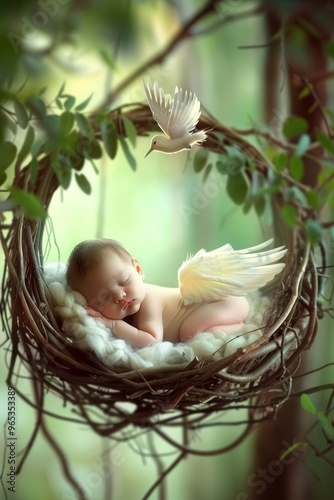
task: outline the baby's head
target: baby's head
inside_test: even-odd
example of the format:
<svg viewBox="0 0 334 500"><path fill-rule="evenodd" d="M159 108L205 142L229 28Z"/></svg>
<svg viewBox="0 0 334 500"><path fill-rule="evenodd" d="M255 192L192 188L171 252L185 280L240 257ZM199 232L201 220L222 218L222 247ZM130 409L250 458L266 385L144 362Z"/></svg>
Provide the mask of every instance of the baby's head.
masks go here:
<svg viewBox="0 0 334 500"><path fill-rule="evenodd" d="M145 289L140 265L119 242L111 239L85 240L75 247L69 258L66 276L69 286L83 295L86 299L88 304L106 317L112 319L121 319L138 311L145 296Z"/></svg>

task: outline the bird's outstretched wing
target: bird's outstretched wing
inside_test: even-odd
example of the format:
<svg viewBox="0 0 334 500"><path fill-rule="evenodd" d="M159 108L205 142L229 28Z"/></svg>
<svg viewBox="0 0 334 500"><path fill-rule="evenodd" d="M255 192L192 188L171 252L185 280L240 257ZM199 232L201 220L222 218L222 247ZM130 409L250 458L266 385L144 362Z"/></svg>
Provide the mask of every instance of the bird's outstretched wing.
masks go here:
<svg viewBox="0 0 334 500"><path fill-rule="evenodd" d="M234 250L231 245L227 244L215 250L208 252L202 249L183 263L178 271L179 289L186 305L205 301L216 300L229 295L240 296L245 295L262 287L274 278L284 267L285 263L274 263L283 257L287 251L284 247L280 247L264 251L258 251L272 243L272 239L259 245L241 250Z"/></svg>
<svg viewBox="0 0 334 500"><path fill-rule="evenodd" d="M200 102L194 93L182 90L181 88L175 87L175 94L171 104L171 110L168 124L167 125L167 132L171 139L174 139L185 135L193 130L198 122L201 113L200 108Z"/></svg>
<svg viewBox="0 0 334 500"><path fill-rule="evenodd" d="M172 139L182 137L193 130L198 122L201 113L200 108L200 102L194 93L182 90L176 86L173 100L169 94L165 94L162 88L159 87L156 80L153 85L148 78L144 83L145 94L153 116L164 133Z"/></svg>
<svg viewBox="0 0 334 500"><path fill-rule="evenodd" d="M165 94L161 87L160 89L156 80L153 85L149 79L144 81L144 86L146 97L154 119L155 119L162 130L169 137L168 124L170 119L172 98L169 94Z"/></svg>

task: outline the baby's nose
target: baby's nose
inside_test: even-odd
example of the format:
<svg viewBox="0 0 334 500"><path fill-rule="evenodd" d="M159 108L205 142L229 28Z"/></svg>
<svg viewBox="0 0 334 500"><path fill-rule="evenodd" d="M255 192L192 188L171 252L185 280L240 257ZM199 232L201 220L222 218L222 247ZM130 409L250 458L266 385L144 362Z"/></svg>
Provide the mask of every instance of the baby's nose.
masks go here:
<svg viewBox="0 0 334 500"><path fill-rule="evenodd" d="M122 300L123 300L126 295L127 294L123 291L122 291L115 293L115 300L117 303Z"/></svg>

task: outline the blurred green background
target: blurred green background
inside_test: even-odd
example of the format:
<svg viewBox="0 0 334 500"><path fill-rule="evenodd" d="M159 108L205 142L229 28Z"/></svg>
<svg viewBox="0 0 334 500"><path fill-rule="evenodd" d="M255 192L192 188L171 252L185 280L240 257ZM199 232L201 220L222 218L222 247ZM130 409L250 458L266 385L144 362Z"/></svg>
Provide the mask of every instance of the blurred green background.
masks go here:
<svg viewBox="0 0 334 500"><path fill-rule="evenodd" d="M65 262L75 244L85 238L108 237L119 240L141 262L147 281L168 286L177 285L177 268L188 254L203 247L209 250L228 242L237 248L258 244L270 235L271 221L267 213L260 219L251 211L247 216L229 200L223 185L211 196L208 186L217 183L212 175L205 180L191 168L195 150L171 156L154 153L144 159L151 137L138 138L136 150L137 170L133 172L120 152L113 162L106 155L98 162L99 174L87 163L84 170L94 190L89 197L73 184L68 190L58 190L52 200L44 243L46 260ZM163 47L184 21L205 2L192 0L177 2L158 0L124 1L120 2L53 0L49 2L16 2L14 12L10 5L2 6L2 73L15 70L14 89L29 78L20 96L47 87L46 102L53 100L62 84L66 82L66 92L76 96L79 103L93 93L87 113L101 104L112 88L139 65ZM237 47L262 43L266 37L261 16L251 16L182 43L171 54L162 65L151 67L147 74L170 93L176 84L196 92L204 109L225 125L240 128L263 124L263 50L242 50ZM73 471L92 500L111 498L106 486L111 488L114 500L142 498L157 477L156 465L150 457L150 440L145 434L129 444L112 442L98 437L82 425L50 418L46 419L54 436L70 458ZM215 457L187 457L167 479L167 497L188 500L246 498L254 451L253 436L230 453ZM76 497L64 478L58 461L48 444L39 436L17 481L17 492L8 496L20 500L43 498L65 500ZM246 414L240 411L211 417L226 422L226 427L213 427L193 436L192 446L210 450L229 444L243 429L227 423L245 420ZM302 468L312 476L320 499L328 499L331 469L325 462L305 452ZM312 367L333 361L333 326L327 317L322 323L322 327L312 351ZM35 411L17 397L18 450L23 452L35 424ZM215 20L255 7L257 2L230 1L219 6ZM9 357L5 350L2 354L0 422L5 423L7 406L6 367ZM141 77L114 102L145 102ZM75 408L67 407L53 394L46 394L47 410L75 418ZM167 465L174 456L165 443L155 439L155 447ZM313 375L312 384L333 380L333 370L329 369ZM114 60L115 69L111 70L104 62L101 51ZM22 381L23 392L29 397L31 386ZM284 84L282 90L282 114L286 109ZM172 435L179 438L181 431L174 430ZM313 399L321 404L321 394ZM151 498L159 498L155 491Z"/></svg>

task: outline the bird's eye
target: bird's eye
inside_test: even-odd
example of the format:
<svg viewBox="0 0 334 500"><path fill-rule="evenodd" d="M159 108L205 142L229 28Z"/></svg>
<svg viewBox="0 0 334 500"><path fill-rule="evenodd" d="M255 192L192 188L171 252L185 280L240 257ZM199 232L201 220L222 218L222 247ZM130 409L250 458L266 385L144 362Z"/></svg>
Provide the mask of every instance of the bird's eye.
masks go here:
<svg viewBox="0 0 334 500"><path fill-rule="evenodd" d="M153 145L155 145L157 141L155 140L153 143Z"/></svg>

